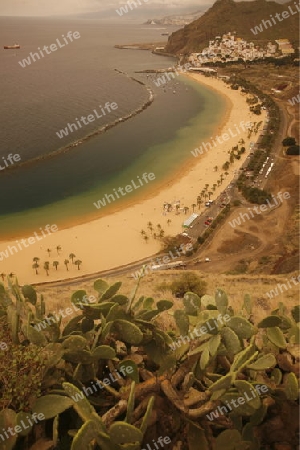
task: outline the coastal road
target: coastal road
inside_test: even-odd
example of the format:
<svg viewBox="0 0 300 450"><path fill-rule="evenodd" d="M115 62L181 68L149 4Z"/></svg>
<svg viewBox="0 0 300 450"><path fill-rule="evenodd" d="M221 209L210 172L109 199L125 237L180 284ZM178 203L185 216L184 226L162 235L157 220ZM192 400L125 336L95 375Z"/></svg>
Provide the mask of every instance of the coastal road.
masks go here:
<svg viewBox="0 0 300 450"><path fill-rule="evenodd" d="M165 253L163 254L159 254L119 267L108 270L73 278L66 279L59 281L39 283L35 283L34 286L69 286L76 285L80 282L91 281L95 280L100 277L104 277L129 276L136 271L141 270L144 265L151 263L157 257L163 258L162 257L169 254ZM228 203L232 199L234 187L232 181L225 191L221 193L211 206L206 208L200 216L193 223L187 234L191 237L195 239L205 231L206 227L204 223L208 217L212 217L215 219L220 211L220 203ZM286 136L289 120L289 115L285 103L277 101L280 107L281 120L278 134L271 157L273 158L284 158L280 154L282 147L281 141L283 136ZM268 181L265 177L265 171L258 179L260 183L260 188L264 187ZM188 260L188 265L192 268L199 268L193 266L199 257L199 253L197 257ZM248 156L244 163L241 167L244 168L248 165ZM205 251L205 247L200 250L200 254ZM176 270L181 272L180 268ZM271 158L269 162L272 162Z"/></svg>

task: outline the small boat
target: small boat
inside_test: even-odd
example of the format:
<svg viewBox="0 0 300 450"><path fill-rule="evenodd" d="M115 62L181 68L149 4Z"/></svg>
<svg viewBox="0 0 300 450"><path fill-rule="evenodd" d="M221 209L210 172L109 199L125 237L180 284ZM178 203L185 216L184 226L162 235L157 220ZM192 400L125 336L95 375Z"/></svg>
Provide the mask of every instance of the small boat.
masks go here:
<svg viewBox="0 0 300 450"><path fill-rule="evenodd" d="M4 46L4 49L20 49L20 45L18 44L13 44L15 45L8 46Z"/></svg>

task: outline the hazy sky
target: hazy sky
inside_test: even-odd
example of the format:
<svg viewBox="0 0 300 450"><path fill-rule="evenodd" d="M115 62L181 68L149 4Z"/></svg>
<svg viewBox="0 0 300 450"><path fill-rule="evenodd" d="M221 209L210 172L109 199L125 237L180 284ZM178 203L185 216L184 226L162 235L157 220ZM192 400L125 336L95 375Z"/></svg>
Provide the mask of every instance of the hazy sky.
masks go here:
<svg viewBox="0 0 300 450"><path fill-rule="evenodd" d="M105 18L116 17L116 9L127 3L127 0L0 0L0 16L38 16L65 15L86 13L93 12L100 12L94 18ZM195 12L200 10L204 11L212 5L216 0L139 0L141 5L134 9L129 16L146 16L147 18L160 17L167 15ZM290 0L270 0L279 3L284 3ZM244 1L252 1L250 0L241 0ZM138 0L134 1L138 4Z"/></svg>
<svg viewBox="0 0 300 450"><path fill-rule="evenodd" d="M124 0L0 0L0 15L4 16L7 15L26 16L47 15L75 14L96 11L112 10L113 12L123 4L128 3ZM185 9L189 7L197 9L202 5L212 4L215 0L147 0L149 1L139 0L142 4L137 8L147 7L147 10L152 7L156 10L160 5L163 15L166 10L170 10L170 14L174 13L178 10Z"/></svg>

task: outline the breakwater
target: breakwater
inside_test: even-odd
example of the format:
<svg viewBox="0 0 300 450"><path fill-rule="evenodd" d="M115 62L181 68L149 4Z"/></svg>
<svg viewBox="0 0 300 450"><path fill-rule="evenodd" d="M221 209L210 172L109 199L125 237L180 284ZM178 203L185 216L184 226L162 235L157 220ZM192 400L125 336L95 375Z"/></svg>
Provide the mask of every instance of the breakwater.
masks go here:
<svg viewBox="0 0 300 450"><path fill-rule="evenodd" d="M107 124L91 132L83 137L72 142L67 145L60 148L56 150L44 155L40 155L34 158L10 166L6 168L6 171L16 170L18 168L30 165L58 156L74 149L95 136L102 134L121 123L126 121L141 113L146 109L152 104L154 100L154 96L153 92L151 88L141 81L125 73L118 69L113 69L118 73L123 76L125 76L133 81L143 85L148 92L148 100L146 101L139 107L130 113Z"/></svg>

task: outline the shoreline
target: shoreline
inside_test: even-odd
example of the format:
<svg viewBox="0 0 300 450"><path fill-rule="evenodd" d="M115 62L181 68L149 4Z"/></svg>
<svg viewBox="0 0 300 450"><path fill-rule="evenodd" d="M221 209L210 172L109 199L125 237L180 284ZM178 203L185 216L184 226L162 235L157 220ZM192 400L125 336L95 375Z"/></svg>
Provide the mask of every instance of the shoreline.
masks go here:
<svg viewBox="0 0 300 450"><path fill-rule="evenodd" d="M220 185L215 191L212 198L216 198L234 178L234 173L243 163L249 153L247 133L243 132L235 139L231 139L197 158L191 160L172 175L172 179L167 180L153 192L148 193L144 197L134 201L133 205L122 204L117 211L103 217L81 224L72 225L48 237L40 248L26 249L2 261L2 271L16 273L21 283L36 283L59 280L72 277L95 274L104 270L108 270L153 256L161 250L161 243L151 237L146 243L140 233L141 227L151 236L146 227L149 221L153 222L154 229L157 224L161 225L167 235L175 235L182 232L182 222L192 213L191 206L196 203L197 196L206 183L214 184L222 171L211 170L217 165L221 167L227 159L227 149L237 144L237 141L243 138L247 147L246 151L242 158L231 166L225 182L226 186ZM246 97L241 95L240 91L228 91L228 87L220 80L205 77L198 74L188 74L187 76L225 97L227 102L227 107L224 115L216 127L214 136L225 132L243 119L246 122L256 122L256 117L250 112L246 101ZM189 214L171 212L167 213L163 211L164 201L173 204L177 202L190 208ZM80 271L71 265L68 274L63 262L71 252L75 253L77 258L83 261ZM39 275L35 275L32 265L32 257L40 257L40 264ZM8 246L14 244L14 240L5 240L0 243L0 253ZM51 269L49 277L44 273L43 262L50 260ZM59 261L59 270L55 271L52 267L53 259ZM62 245L62 251L60 255L54 254L56 245ZM53 256L49 257L46 252L46 248L52 248ZM196 208L195 212L203 213L203 206L200 211ZM185 151L191 152L190 148Z"/></svg>
<svg viewBox="0 0 300 450"><path fill-rule="evenodd" d="M97 210L77 219L66 220L63 225L60 231L72 229L77 226L84 225L121 212L136 205L141 205L146 201L153 199L166 189L172 188L181 179L189 174L189 173L195 166L199 160L191 156L190 159L185 161L182 165L163 178L163 179L156 182L153 188L148 187L146 192L122 199L122 203L116 202L106 205L104 209ZM230 98L213 87L208 88L217 93L219 97L222 97L226 104L224 113L214 129L214 134L218 134L225 126L229 119L231 111L233 107L233 103ZM25 235L14 231L13 235L5 235L5 241L11 241L20 238L24 238ZM184 76L197 82L193 76L194 75L184 74ZM1 248L1 242L3 241L0 237L0 250ZM192 149L189 149L189 154Z"/></svg>

